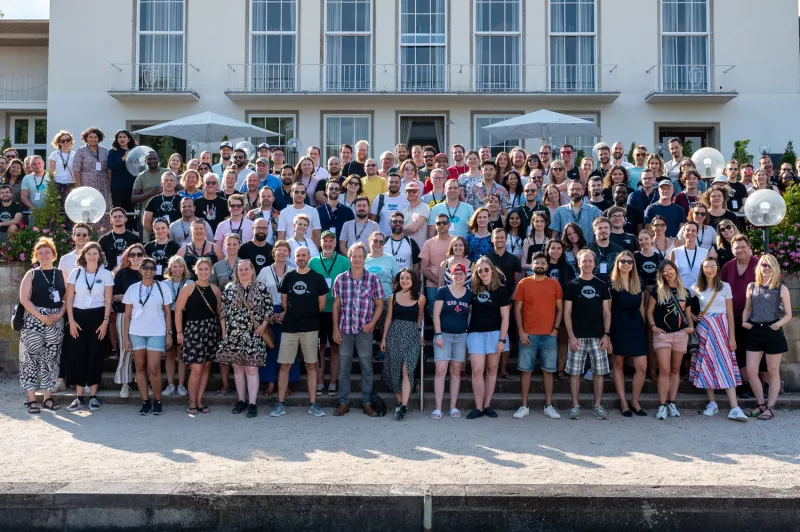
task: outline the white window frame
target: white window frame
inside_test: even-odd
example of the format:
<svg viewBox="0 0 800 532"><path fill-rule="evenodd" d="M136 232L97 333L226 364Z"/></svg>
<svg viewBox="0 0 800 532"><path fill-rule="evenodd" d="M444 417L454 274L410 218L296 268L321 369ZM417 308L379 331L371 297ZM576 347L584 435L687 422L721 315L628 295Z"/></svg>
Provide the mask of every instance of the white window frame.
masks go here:
<svg viewBox="0 0 800 532"><path fill-rule="evenodd" d="M278 31L272 30L258 31L254 30L255 21L254 14L254 4L256 0L250 0L250 16L248 49L250 61L248 68L248 82L247 87L251 90L269 92L293 92L297 90L298 78L297 64L298 60L298 46L299 0L294 0L295 16L295 27L294 31L282 30ZM292 36L294 40L294 55L292 63L254 63L253 44L255 36ZM286 70L291 70L292 76L288 83L284 82ZM263 85L256 83L254 79L257 75L266 81ZM277 0L284 4L293 0ZM270 80L277 78L278 84Z"/></svg>
<svg viewBox="0 0 800 532"><path fill-rule="evenodd" d="M153 65L163 65L168 69L170 65L175 66L179 66L181 77L179 86L168 86L166 90L182 90L186 87L187 79L187 75L185 61L186 52L187 0L170 0L176 2L181 2L183 7L182 11L183 15L183 31L142 31L141 7L143 0L137 0L136 4L137 8L136 25L136 40L135 44L136 52L136 63L132 69L133 83L134 90L143 90L141 91L153 90L140 86L139 77L139 72L142 67L140 56L140 51L141 36L146 35L158 36L159 35L180 35L183 37L180 57L181 63L149 63Z"/></svg>
<svg viewBox="0 0 800 532"><path fill-rule="evenodd" d="M268 142L267 137L250 137L249 141L256 146L261 143L268 143L271 148L280 147L284 149L285 153L287 149L286 144L291 137L297 137L298 115L294 113L256 113L248 115L248 123L254 126L253 119L263 119L267 120L276 118L280 120L287 119L291 120L293 123L293 132L291 136L287 135L279 137L279 142L275 143ZM278 133L282 132L278 130L272 130ZM270 129L268 126L266 129Z"/></svg>
<svg viewBox="0 0 800 532"><path fill-rule="evenodd" d="M475 0L472 5L473 13L473 55L472 59L473 67L473 90L477 92L518 92L523 90L523 72L522 63L512 65L507 63L494 65L481 65L477 64L478 42L481 37L517 37L518 43L518 57L522 58L523 42L523 30L525 26L523 18L523 0L503 0L504 4L514 2L518 4L518 14L519 26L516 32L501 31L497 32L478 30L478 4L485 0ZM515 76L504 76L507 87L489 88L484 88L478 80L482 77L481 70L487 67L491 69L516 67L518 69ZM493 79L494 75L491 72L488 77ZM513 78L516 78L516 87L513 82ZM494 73L499 72L494 69Z"/></svg>
<svg viewBox="0 0 800 532"><path fill-rule="evenodd" d="M400 0L399 5L398 34L398 71L397 75L398 85L398 90L406 92L432 92L445 91L449 87L448 80L448 63L447 59L448 45L448 12L449 0L441 0L443 6L444 26L442 34L443 42L439 43L432 42L438 33L430 33L431 38L429 42L425 43L403 43L404 36L426 35L425 34L409 33L403 33L402 28L403 15L407 14L403 11L403 0ZM424 65L406 65L403 61L403 48L415 48L416 47L443 48L444 52L444 62L440 65L430 65L429 79L433 78L433 70L441 67L441 77L437 81L439 86L435 87L425 87L421 89L417 87L415 82L410 82L414 87L405 88L406 82L404 78L404 74L405 68L410 67L420 68ZM408 14L416 17L418 12Z"/></svg>
<svg viewBox="0 0 800 532"><path fill-rule="evenodd" d="M44 115L9 115L9 137L12 142L12 147L18 150L26 150L26 156L34 155L36 150L39 150L46 165L47 165L48 153L53 148L48 144L47 133L45 135L45 143L35 143L35 124L36 120L43 120L47 123L47 117ZM16 132L15 123L18 120L27 120L28 124L28 138L26 143L15 143ZM24 157L19 158L24 160Z"/></svg>
<svg viewBox="0 0 800 532"><path fill-rule="evenodd" d="M549 13L548 30L549 34L548 45L548 55L550 90L561 92L592 92L597 90L599 69L597 64L598 52L597 24L598 20L598 0L592 0L593 8L593 32L566 32L554 31L553 24L554 5L562 5L566 3L580 3L575 0L549 0ZM563 38L564 37L590 37L594 40L591 76L591 87L586 88L582 87L581 76L582 68L589 65L557 65L552 63L553 38ZM555 87L555 68L564 68L568 71L562 78L569 81L573 77L573 84L580 86L574 89ZM573 72L569 73L570 67L574 68ZM577 76L570 76L570 74L577 74Z"/></svg>
<svg viewBox="0 0 800 532"><path fill-rule="evenodd" d="M660 59L661 65L661 89L668 92L681 93L703 93L708 92L712 89L711 68L711 50L710 46L711 34L710 27L711 23L710 0L680 0L674 1L664 0L660 0L659 4L661 24ZM668 65L664 64L664 37L704 37L706 44L706 65ZM704 3L705 7L705 32L667 32L664 28L665 21L664 12L664 5L672 3L684 3L691 4ZM665 87L665 83L667 76L667 69L682 66L688 67L694 71L696 69L702 75L704 75L704 83L698 83L698 85L705 85L697 90L682 90L679 85L676 90L669 90ZM693 72L688 73L689 78L693 78Z"/></svg>
<svg viewBox="0 0 800 532"><path fill-rule="evenodd" d="M322 135L322 147L323 155L325 161L332 156L338 156L339 147L341 143L349 143L355 151L355 144L360 140L366 140L372 144L371 140L373 132L373 120L372 115L360 113L347 114L341 113L324 113L322 117L323 128ZM346 138L336 145L333 154L329 154L327 150L329 146L327 142L328 126L327 122L329 118L366 118L368 121L368 133L367 138L350 140Z"/></svg>
<svg viewBox="0 0 800 532"><path fill-rule="evenodd" d="M572 136L568 137L560 136L555 136L550 139L550 144L554 146L561 146L567 143L574 146L573 162L575 166L580 166L580 161L578 158L578 151L584 150L584 157L593 157L593 147L600 139L599 137L587 136ZM585 114L564 112L566 115L586 120L591 122L597 124L599 120L599 112L594 114ZM554 147L553 153L554 158L557 154L557 151ZM587 140L591 143L586 144Z"/></svg>
<svg viewBox="0 0 800 532"><path fill-rule="evenodd" d="M495 158L494 147L502 147L501 151L508 151L514 147L518 146L524 148L524 139L511 139L504 141L499 144L493 144L492 142L486 143L480 141L479 137L482 127L505 120L520 116L519 113L504 114L482 113L477 113L473 115L473 121L472 125L473 129L473 140L472 144L476 150L485 144L489 146L493 153L492 158ZM477 125L480 119L491 119L490 124Z"/></svg>
<svg viewBox="0 0 800 532"><path fill-rule="evenodd" d="M371 91L373 87L373 63L374 25L374 0L368 0L369 10L368 22L370 27L368 32L362 31L328 31L328 5L333 2L338 3L347 2L353 0L325 0L323 6L323 30L323 90L330 92L358 92ZM329 88L329 69L333 66L327 62L328 42L328 37L348 37L346 36L363 37L368 37L368 60L366 66L368 70L364 87L348 87L343 83L345 76L339 75L339 82L330 82L337 84ZM349 66L353 68L353 81L361 80L356 74L358 65L341 65L337 67Z"/></svg>

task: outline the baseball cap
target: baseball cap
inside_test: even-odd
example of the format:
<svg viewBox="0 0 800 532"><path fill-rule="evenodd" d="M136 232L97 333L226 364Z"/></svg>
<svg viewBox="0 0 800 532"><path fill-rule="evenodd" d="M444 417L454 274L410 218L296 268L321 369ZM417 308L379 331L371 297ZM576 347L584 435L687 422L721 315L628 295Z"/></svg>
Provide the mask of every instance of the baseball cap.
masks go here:
<svg viewBox="0 0 800 532"><path fill-rule="evenodd" d="M220 149L224 147L230 148L233 149L233 147L231 143L227 141L220 143Z"/></svg>
<svg viewBox="0 0 800 532"><path fill-rule="evenodd" d="M410 182L406 184L405 189L405 190L409 190L411 189L419 191L419 187L418 183L414 182Z"/></svg>
<svg viewBox="0 0 800 532"><path fill-rule="evenodd" d="M256 161L256 163L262 163L269 166L269 161L267 158L263 157L259 157Z"/></svg>
<svg viewBox="0 0 800 532"><path fill-rule="evenodd" d="M323 239L328 236L329 236L335 239L336 238L336 234L333 232L329 230L326 230L321 233L321 239Z"/></svg>
<svg viewBox="0 0 800 532"><path fill-rule="evenodd" d="M663 179L658 183L658 187L666 186L673 187L673 183L668 179Z"/></svg>
<svg viewBox="0 0 800 532"><path fill-rule="evenodd" d="M444 158L445 160L449 160L447 155L443 153L439 152L441 153L435 154L437 155L433 158L435 159Z"/></svg>
<svg viewBox="0 0 800 532"><path fill-rule="evenodd" d="M727 180L725 176L717 176L713 181L714 183L719 182L723 182L727 183Z"/></svg>
<svg viewBox="0 0 800 532"><path fill-rule="evenodd" d="M450 271L451 275L456 274L454 273L460 272L466 274L466 269L464 265L462 264L455 264L451 266Z"/></svg>
<svg viewBox="0 0 800 532"><path fill-rule="evenodd" d="M270 146L266 143L262 143L258 145L257 150L259 150L263 148L270 149Z"/></svg>

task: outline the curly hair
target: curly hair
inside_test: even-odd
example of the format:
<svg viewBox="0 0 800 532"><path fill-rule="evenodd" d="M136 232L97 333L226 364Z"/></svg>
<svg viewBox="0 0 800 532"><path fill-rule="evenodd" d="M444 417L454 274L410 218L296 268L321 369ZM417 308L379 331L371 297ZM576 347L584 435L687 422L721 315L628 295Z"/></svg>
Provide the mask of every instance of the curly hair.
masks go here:
<svg viewBox="0 0 800 532"><path fill-rule="evenodd" d="M98 139L98 142L102 142L105 137L104 133L99 128L95 127L90 127L83 131L80 137L82 141L86 142L89 135L93 133L97 135Z"/></svg>

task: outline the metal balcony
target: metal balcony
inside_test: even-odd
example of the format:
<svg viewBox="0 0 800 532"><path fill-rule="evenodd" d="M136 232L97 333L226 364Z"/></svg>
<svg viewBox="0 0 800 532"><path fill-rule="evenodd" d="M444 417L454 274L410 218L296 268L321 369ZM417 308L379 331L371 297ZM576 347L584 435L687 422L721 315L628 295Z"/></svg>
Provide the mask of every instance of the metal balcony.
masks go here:
<svg viewBox="0 0 800 532"><path fill-rule="evenodd" d="M647 95L645 99L650 103L691 102L726 103L739 95L735 88L735 65L653 65L646 72L652 79L654 88Z"/></svg>
<svg viewBox="0 0 800 532"><path fill-rule="evenodd" d="M187 63L144 63L128 64L112 63L111 70L109 95L121 101L126 101L144 99L161 99L195 101L199 99L199 95L190 86L188 82L190 71L200 72L195 66Z"/></svg>
<svg viewBox="0 0 800 532"><path fill-rule="evenodd" d="M38 109L42 109L46 107L48 88L48 80L47 76L35 76L21 75L19 76L0 76L0 108L5 109L23 109L27 110Z"/></svg>
<svg viewBox="0 0 800 532"><path fill-rule="evenodd" d="M423 94L432 96L457 95L527 96L548 99L576 98L597 101L613 101L619 94L616 88L616 65L505 65L441 64L437 65L387 64L358 65L338 64L229 64L231 79L226 94L233 100L257 99L265 95L294 97L299 94L348 95L359 97L373 95L413 96Z"/></svg>

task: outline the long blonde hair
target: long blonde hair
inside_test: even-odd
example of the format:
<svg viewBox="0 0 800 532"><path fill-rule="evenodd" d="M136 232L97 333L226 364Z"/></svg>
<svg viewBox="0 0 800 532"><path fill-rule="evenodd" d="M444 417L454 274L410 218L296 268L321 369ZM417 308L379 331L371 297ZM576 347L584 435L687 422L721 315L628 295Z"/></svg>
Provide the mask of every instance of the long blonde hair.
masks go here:
<svg viewBox="0 0 800 532"><path fill-rule="evenodd" d="M615 260L611 275L611 287L618 292L625 291L625 288L622 283L620 268L620 258L627 257L633 262L633 266L629 275L627 291L632 295L639 295L642 291L641 284L636 265L634 255L630 251L626 250L618 254Z"/></svg>
<svg viewBox="0 0 800 532"><path fill-rule="evenodd" d="M471 271L472 282L471 283L471 289L474 295L483 291L484 289L489 292L497 290L501 285L499 274L497 269L488 257L482 256L472 264ZM487 263L491 272L491 278L488 285L484 285L479 276L478 269L481 263Z"/></svg>
<svg viewBox="0 0 800 532"><path fill-rule="evenodd" d="M676 274L676 281L677 299L685 301L688 297L688 292L684 286L677 265L672 261L665 259L658 268L656 276L658 303L662 305L668 305L672 300L672 294L670 286L663 278L663 272L666 267L672 267Z"/></svg>
<svg viewBox="0 0 800 532"><path fill-rule="evenodd" d="M755 280L756 285L761 286L763 285L763 277L761 267L762 262L769 262L772 271L769 283L769 289L777 289L781 284L780 280L781 272L780 266L776 258L770 254L765 254L760 258L756 267Z"/></svg>

